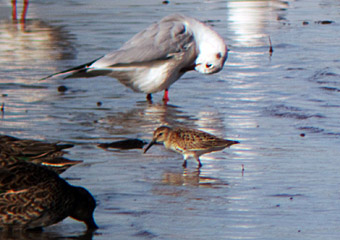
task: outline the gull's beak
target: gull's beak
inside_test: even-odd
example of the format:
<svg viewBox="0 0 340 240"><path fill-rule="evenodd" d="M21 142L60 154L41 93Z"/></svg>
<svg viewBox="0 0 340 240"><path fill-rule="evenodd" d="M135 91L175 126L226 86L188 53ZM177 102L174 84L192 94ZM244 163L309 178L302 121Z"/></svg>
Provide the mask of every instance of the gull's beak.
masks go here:
<svg viewBox="0 0 340 240"><path fill-rule="evenodd" d="M144 151L145 154L147 152L149 148L152 148L150 147L156 143L156 140L152 140L147 146Z"/></svg>

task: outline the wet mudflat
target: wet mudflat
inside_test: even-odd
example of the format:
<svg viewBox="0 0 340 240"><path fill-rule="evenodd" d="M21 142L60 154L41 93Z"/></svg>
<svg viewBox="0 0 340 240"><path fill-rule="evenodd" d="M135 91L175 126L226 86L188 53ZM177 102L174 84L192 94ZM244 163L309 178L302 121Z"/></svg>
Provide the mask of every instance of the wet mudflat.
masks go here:
<svg viewBox="0 0 340 240"><path fill-rule="evenodd" d="M9 1L0 1L0 102L5 104L0 123L0 133L21 137L76 144L65 157L85 161L69 169L61 175L72 184L86 187L99 202L94 216L100 228L93 234L85 234L85 226L69 218L59 224L46 228L43 234L32 233L19 237L30 239L51 239L72 237L82 239L335 239L340 234L340 164L340 130L339 126L340 104L339 64L340 4L332 0L292 1L172 1L168 3L144 1L35 1L30 4L26 26L11 22ZM230 49L228 60L224 69L217 74L206 76L193 72L186 74L171 87L169 105L162 104L162 93L155 94L153 104L146 103L144 94L134 93L113 79L102 77L91 79L50 80L38 81L42 77L92 60L120 46L134 34L162 17L176 12L193 16L211 24L225 39ZM188 170L182 169L182 157L159 146L152 147L146 155L141 149L124 150L99 148L98 144L133 138L150 141L153 130L163 124L197 128L241 143L223 151L205 155L201 159L204 166L197 172L195 160L189 161ZM270 57L268 36L270 36L274 51ZM65 92L57 92L61 84L69 89ZM242 163L245 169L242 175Z"/></svg>

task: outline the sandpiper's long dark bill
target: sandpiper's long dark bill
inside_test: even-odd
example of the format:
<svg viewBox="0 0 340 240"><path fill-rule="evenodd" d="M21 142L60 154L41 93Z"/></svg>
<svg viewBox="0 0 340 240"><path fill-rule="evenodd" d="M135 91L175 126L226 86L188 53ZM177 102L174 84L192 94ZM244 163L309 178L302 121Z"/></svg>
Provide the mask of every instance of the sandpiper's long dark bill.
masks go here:
<svg viewBox="0 0 340 240"><path fill-rule="evenodd" d="M144 151L145 154L151 147L153 145L156 143L156 140L152 140L147 146Z"/></svg>
<svg viewBox="0 0 340 240"><path fill-rule="evenodd" d="M194 18L178 14L174 14L168 16L153 24L133 37L120 48L90 62L49 76L44 79L56 76L63 76L64 78L77 78L103 76L108 76L118 79L121 83L137 92L141 92L146 93L149 100L151 99L151 94L164 90L164 100L168 101L168 90L172 84L180 78L186 71L195 70L204 74L211 74L219 72L222 69L227 58L228 49L222 37L209 26Z"/></svg>
<svg viewBox="0 0 340 240"><path fill-rule="evenodd" d="M186 167L188 158L191 157L195 158L197 160L199 169L202 165L199 157L203 154L221 150L235 144L240 143L237 141L229 140L217 137L213 135L199 130L184 128L173 128L166 126L161 126L154 131L152 140L145 149L144 152L145 153L156 143L163 143L166 148L174 151L179 153L183 155L184 161L183 166Z"/></svg>

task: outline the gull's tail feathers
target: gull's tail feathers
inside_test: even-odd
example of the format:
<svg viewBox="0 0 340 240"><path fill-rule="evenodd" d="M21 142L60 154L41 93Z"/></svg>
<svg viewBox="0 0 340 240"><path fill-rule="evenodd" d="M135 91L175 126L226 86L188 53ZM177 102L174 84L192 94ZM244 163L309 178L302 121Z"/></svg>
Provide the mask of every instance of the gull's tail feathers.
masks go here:
<svg viewBox="0 0 340 240"><path fill-rule="evenodd" d="M99 58L97 59L92 61L88 63L72 68L56 73L50 75L46 77L40 79L40 81L42 81L50 78L63 77L63 79L72 78L82 78L87 77L85 78L98 76L97 72L96 74L95 74L87 70L90 70L89 66L91 66L94 62L98 60Z"/></svg>

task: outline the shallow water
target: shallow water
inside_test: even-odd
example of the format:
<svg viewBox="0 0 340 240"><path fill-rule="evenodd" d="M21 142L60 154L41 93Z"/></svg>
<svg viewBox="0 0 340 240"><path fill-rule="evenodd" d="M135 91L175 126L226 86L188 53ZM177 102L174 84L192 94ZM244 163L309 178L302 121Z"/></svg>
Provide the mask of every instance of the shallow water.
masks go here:
<svg viewBox="0 0 340 240"><path fill-rule="evenodd" d="M330 0L290 1L174 1L164 5L161 1L67 1L37 0L30 4L26 26L10 21L10 1L1 0L0 5L0 102L6 105L0 123L0 133L18 137L67 142L77 144L67 155L70 159L83 159L84 163L73 167L62 174L71 184L84 186L93 193L98 202L95 217L100 229L92 235L86 234L83 224L69 219L48 228L39 236L34 235L33 239L77 238L82 239L336 239L340 233L340 195L339 154L340 132L338 116L340 116L339 50L340 44L340 3ZM225 39L230 49L228 61L222 72L212 75L204 76L194 72L185 75L171 87L169 106L162 105L162 93L154 94L154 104L147 104L144 94L134 93L113 79L107 78L37 81L49 74L90 61L119 46L137 32L162 17L175 12L190 15L210 23ZM196 161L190 161L188 171L183 170L181 156L156 145L143 155L142 150L102 150L96 144L129 138L151 139L153 130L161 124L192 127L242 142L228 149L203 156L201 172L196 172ZM275 52L270 57L268 36L270 36ZM57 91L59 85L66 85L69 90L62 94ZM242 163L246 169L242 175ZM29 234L20 237L32 238Z"/></svg>

